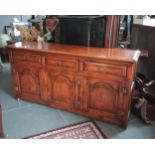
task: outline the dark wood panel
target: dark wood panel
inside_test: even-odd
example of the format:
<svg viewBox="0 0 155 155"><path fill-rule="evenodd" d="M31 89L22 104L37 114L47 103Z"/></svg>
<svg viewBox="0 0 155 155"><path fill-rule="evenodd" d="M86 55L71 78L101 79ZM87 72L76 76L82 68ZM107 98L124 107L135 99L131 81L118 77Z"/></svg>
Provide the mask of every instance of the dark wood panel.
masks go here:
<svg viewBox="0 0 155 155"><path fill-rule="evenodd" d="M155 69L154 71L155 65L155 45L154 41L155 31L155 27L140 25L138 25L134 24L132 30L131 47L131 48L136 49L138 49L144 51L148 51L148 57L141 59L140 61L144 63L142 64L146 64L139 70L143 73L149 78L151 79L155 79Z"/></svg>
<svg viewBox="0 0 155 155"><path fill-rule="evenodd" d="M59 20L59 24L57 29L59 29L60 30L55 32L59 34L54 34L58 37L56 38L57 42L65 44L78 45L90 46L99 47L104 47L105 38L106 24L106 16L98 16L100 15L89 16L83 15L85 16L79 15L72 15L67 16L67 15L65 16L57 16L57 17Z"/></svg>

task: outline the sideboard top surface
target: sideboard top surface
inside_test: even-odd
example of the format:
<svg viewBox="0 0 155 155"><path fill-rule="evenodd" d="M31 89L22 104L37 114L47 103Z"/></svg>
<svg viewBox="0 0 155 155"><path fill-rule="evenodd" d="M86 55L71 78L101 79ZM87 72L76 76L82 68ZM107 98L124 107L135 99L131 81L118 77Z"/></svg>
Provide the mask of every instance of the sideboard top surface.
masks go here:
<svg viewBox="0 0 155 155"><path fill-rule="evenodd" d="M135 50L116 48L108 48L90 47L80 46L70 45L51 43L42 43L44 44L33 42L18 42L18 43L7 45L6 49L18 49L30 51L41 52L49 53L54 54L58 54L74 56L90 58L94 58L108 60L112 60L129 62L133 62L138 61L138 59L140 55L140 51L139 50Z"/></svg>

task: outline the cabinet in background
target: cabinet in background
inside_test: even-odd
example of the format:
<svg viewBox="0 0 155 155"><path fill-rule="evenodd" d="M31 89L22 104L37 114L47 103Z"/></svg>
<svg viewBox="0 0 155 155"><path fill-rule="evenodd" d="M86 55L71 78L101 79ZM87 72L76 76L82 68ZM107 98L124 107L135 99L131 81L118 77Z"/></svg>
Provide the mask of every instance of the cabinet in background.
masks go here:
<svg viewBox="0 0 155 155"><path fill-rule="evenodd" d="M59 23L58 27L59 31L57 32L56 36L58 36L56 40L57 40L57 42L65 44L80 45L90 46L99 47L104 47L105 38L106 28L106 16L95 16L77 15L73 15L67 16L67 15L65 16L57 16L58 20L59 18Z"/></svg>
<svg viewBox="0 0 155 155"><path fill-rule="evenodd" d="M136 49L138 49L142 51L146 51L148 52L148 56L144 58L141 58L140 62L139 60L139 72L140 72L150 79L154 80L155 78L155 69L154 71L155 65L155 45L154 40L155 32L155 28L154 26L150 26L137 24L133 24L131 39L131 48Z"/></svg>

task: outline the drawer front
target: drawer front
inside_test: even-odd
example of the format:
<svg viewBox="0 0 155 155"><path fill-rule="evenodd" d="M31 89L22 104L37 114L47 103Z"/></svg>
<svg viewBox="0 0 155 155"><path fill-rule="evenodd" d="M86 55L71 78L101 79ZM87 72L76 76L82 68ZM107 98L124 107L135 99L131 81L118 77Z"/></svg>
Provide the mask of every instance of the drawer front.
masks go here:
<svg viewBox="0 0 155 155"><path fill-rule="evenodd" d="M15 52L14 54L13 52L13 60L16 61L28 62L35 63L41 63L41 56L36 54L33 54L29 53L31 54L23 53L19 53Z"/></svg>
<svg viewBox="0 0 155 155"><path fill-rule="evenodd" d="M74 59L70 58L60 58L62 57L58 58L60 57L55 58L51 56L47 56L49 57L46 57L45 62L48 66L49 64L51 68L52 67L56 68L69 70L73 71L77 71L78 69L78 61Z"/></svg>
<svg viewBox="0 0 155 155"><path fill-rule="evenodd" d="M126 76L127 68L126 66L119 66L110 64L106 64L93 62L85 62L84 65L84 71L95 72L101 73L105 73L119 76Z"/></svg>

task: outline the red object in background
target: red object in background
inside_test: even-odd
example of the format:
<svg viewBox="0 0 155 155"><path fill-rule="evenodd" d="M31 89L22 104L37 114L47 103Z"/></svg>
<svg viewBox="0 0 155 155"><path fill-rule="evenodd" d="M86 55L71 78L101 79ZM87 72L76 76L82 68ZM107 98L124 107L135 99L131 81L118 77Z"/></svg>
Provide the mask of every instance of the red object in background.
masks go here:
<svg viewBox="0 0 155 155"><path fill-rule="evenodd" d="M139 73L137 73L135 81L135 87L132 93L132 111L146 123L151 124L155 124L155 82L153 79L152 81L148 80L145 76Z"/></svg>
<svg viewBox="0 0 155 155"><path fill-rule="evenodd" d="M48 29L48 30L52 32L56 27L59 22L60 21L56 18L51 18L53 19L47 19L46 22L46 26Z"/></svg>

